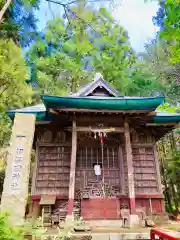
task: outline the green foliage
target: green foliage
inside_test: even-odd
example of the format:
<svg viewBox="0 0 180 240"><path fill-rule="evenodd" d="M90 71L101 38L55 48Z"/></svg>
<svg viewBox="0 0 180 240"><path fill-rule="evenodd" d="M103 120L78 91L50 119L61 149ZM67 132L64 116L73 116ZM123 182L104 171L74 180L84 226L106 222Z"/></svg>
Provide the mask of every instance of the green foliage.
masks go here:
<svg viewBox="0 0 180 240"><path fill-rule="evenodd" d="M38 9L40 1L38 0L13 0L3 16L3 21L1 21L0 26L0 36L1 38L5 38L12 39L15 43L20 44L24 47L28 46L32 41L36 39L38 35L37 28L36 23L37 25L37 20L35 16L35 11ZM1 0L0 3L0 9L3 7L6 1L5 0Z"/></svg>
<svg viewBox="0 0 180 240"><path fill-rule="evenodd" d="M28 220L24 221L24 224L22 226L24 235L31 235L36 237L39 238L48 230L40 225L42 225L42 219L40 218L39 217L36 221L32 220Z"/></svg>
<svg viewBox="0 0 180 240"><path fill-rule="evenodd" d="M0 122L0 148L4 146L8 143L10 139L11 129L12 123L10 119L9 119L5 113L1 113Z"/></svg>
<svg viewBox="0 0 180 240"><path fill-rule="evenodd" d="M100 7L99 11L93 11L85 9L79 13L78 9L71 10L75 15L75 17L70 16L68 24L62 19L57 19L49 22L48 26L45 33L45 40L38 41L32 47L28 53L29 61L34 63L34 67L36 74L34 74L38 83L38 91L43 94L64 95L70 92L76 91L79 86L91 81L95 72L101 72L106 80L110 82L113 86L119 90L122 95L139 96L164 95L168 98L168 102L175 104L179 95L178 86L179 80L177 76L178 68L175 68L169 61L170 56L166 46L159 42L151 43L146 46L146 52L141 55L141 60L137 58L130 46L126 30L115 22L106 9Z"/></svg>
<svg viewBox="0 0 180 240"><path fill-rule="evenodd" d="M4 180L5 176L5 170L7 159L8 153L8 149L6 148L4 148L0 150L0 196L1 196L3 189Z"/></svg>
<svg viewBox="0 0 180 240"><path fill-rule="evenodd" d="M76 239L76 238L75 234L72 233L75 233L75 228L79 226L83 227L80 229L87 229L87 227L90 228L86 225L88 224L84 222L82 218L78 218L76 219L75 219L67 221L60 223L60 228L58 228L58 233L55 237L55 239L60 240L71 240ZM92 236L91 235L87 235L86 238L87 240L92 238Z"/></svg>
<svg viewBox="0 0 180 240"><path fill-rule="evenodd" d="M179 6L180 2L179 0L169 0L163 1L159 0L161 8L160 9L156 18L156 23L160 24L163 28L161 26L160 38L168 44L168 47L171 54L171 62L174 64L179 64L180 60L180 10Z"/></svg>
<svg viewBox="0 0 180 240"><path fill-rule="evenodd" d="M180 71L179 66L174 66L170 61L170 54L168 50L167 44L166 44L157 40L152 42L151 42L146 45L146 51L140 55L141 59L140 67L136 71L135 77L133 74L131 77L137 79L133 87L135 90L138 86L140 93L144 92L146 94L150 93L156 95L164 95L167 101L172 105L176 105L179 99L180 85L179 77ZM139 82L143 83L139 87ZM139 62L137 65L138 66Z"/></svg>
<svg viewBox="0 0 180 240"><path fill-rule="evenodd" d="M24 239L23 232L23 228L21 227L16 227L11 224L9 220L9 214L2 212L0 212L0 240L22 240Z"/></svg>
<svg viewBox="0 0 180 240"><path fill-rule="evenodd" d="M165 89L164 90L165 87L160 80L156 74L151 70L150 69L146 62L136 63L136 68L134 69L133 70L128 82L126 89L126 95L135 96L147 96L158 95L162 95Z"/></svg>
<svg viewBox="0 0 180 240"><path fill-rule="evenodd" d="M26 64L21 52L21 49L11 40L4 39L0 39L0 100L1 98L0 105L0 143L0 147L1 147L8 143L10 136L11 130L11 122L9 118L5 114L6 111L12 108L19 108L27 104L31 103L33 93L31 87L27 85L26 81L28 77L28 73Z"/></svg>
<svg viewBox="0 0 180 240"><path fill-rule="evenodd" d="M30 235L38 237L41 237L46 231L47 230L40 226L41 221L38 219L37 221L33 222L29 221L25 221L21 226L15 226L11 223L9 214L5 212L0 212L0 240L23 240L25 235Z"/></svg>
<svg viewBox="0 0 180 240"><path fill-rule="evenodd" d="M28 76L27 68L23 57L20 48L14 44L11 40L7 40L1 39L0 42L0 100L1 98L0 105L0 112L2 112L9 109L9 108L16 107L20 107L31 102L32 93L32 89L26 84L26 80Z"/></svg>
<svg viewBox="0 0 180 240"><path fill-rule="evenodd" d="M73 9L73 13L76 14L75 20L72 16L68 24L62 19L58 19L49 22L48 26L45 33L45 41L40 41L34 44L28 54L29 60L30 62L34 62L36 66L38 86L40 93L56 94L63 95L77 90L77 88L92 79L94 72L101 72L106 80L112 83L114 86L123 91L124 82L126 82L128 78L128 69L134 62L135 57L128 41L127 33L125 31L120 25L115 23L107 11L103 8L98 11L90 11L90 9L84 9L80 14L78 9Z"/></svg>
<svg viewBox="0 0 180 240"><path fill-rule="evenodd" d="M179 172L180 166L180 150L179 146L180 140L180 134L179 129L175 129L174 131L167 134L158 142L158 151L160 163L162 178L162 183L164 186L164 192L166 203L167 211L172 212L172 211L176 211L177 212L180 205L179 203L180 201L180 170Z"/></svg>
<svg viewBox="0 0 180 240"><path fill-rule="evenodd" d="M168 103L166 103L163 105L158 107L158 110L161 111L165 112L174 113L180 112L180 107L175 105L172 105Z"/></svg>

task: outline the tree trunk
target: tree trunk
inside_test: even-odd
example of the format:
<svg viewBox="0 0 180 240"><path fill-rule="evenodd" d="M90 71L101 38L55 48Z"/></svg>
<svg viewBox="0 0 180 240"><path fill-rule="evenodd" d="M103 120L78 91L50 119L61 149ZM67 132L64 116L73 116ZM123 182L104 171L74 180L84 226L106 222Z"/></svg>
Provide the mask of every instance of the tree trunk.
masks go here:
<svg viewBox="0 0 180 240"><path fill-rule="evenodd" d="M165 190L165 194L168 206L170 211L172 211L172 206L170 194L167 182L167 177L165 171L165 165L164 161L165 151L164 142L162 138L161 142L161 146L163 154L161 161L162 170L162 174L164 183Z"/></svg>
<svg viewBox="0 0 180 240"><path fill-rule="evenodd" d="M176 210L176 212L178 212L178 208L179 206L177 197L178 195L175 190L174 184L171 179L171 185L172 193L173 197Z"/></svg>
<svg viewBox="0 0 180 240"><path fill-rule="evenodd" d="M10 5L12 1L13 0L7 0L7 1L4 5L0 11L0 24L3 20L3 17L5 13Z"/></svg>
<svg viewBox="0 0 180 240"><path fill-rule="evenodd" d="M75 78L73 77L71 81L71 93L75 93L77 89L77 83Z"/></svg>

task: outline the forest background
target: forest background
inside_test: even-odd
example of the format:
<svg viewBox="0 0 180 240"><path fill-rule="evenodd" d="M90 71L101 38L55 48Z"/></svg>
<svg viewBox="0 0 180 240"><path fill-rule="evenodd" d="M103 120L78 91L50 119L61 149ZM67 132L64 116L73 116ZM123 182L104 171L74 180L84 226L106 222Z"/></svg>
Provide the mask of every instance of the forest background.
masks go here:
<svg viewBox="0 0 180 240"><path fill-rule="evenodd" d="M120 91L121 95L136 96L166 96L166 103L157 110L162 111L179 112L180 80L180 15L179 0L157 0L159 8L153 19L154 24L159 30L154 39L148 41L143 52L137 52L131 46L127 30L113 18L111 9L116 7L117 3L111 0L58 0L46 0L49 4L55 4L62 9L58 17L54 15L50 5L49 10L53 16L43 29L39 30L38 25L37 12L41 5L40 0L0 0L0 110L1 114L0 125L0 146L1 150L0 157L1 161L0 188L2 189L7 148L11 131L12 122L6 115L7 110L41 103L40 94L58 95L62 96L77 91L80 86L85 84L92 80L96 72L100 72L106 81ZM180 197L180 151L179 146L180 138L179 129L175 129L158 142L159 156L167 210L171 212L178 210Z"/></svg>

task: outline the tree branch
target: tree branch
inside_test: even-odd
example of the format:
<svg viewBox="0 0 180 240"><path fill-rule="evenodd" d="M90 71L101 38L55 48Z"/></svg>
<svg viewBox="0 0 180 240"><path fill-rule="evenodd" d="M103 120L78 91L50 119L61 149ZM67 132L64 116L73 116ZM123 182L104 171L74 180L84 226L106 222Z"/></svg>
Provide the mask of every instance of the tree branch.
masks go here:
<svg viewBox="0 0 180 240"><path fill-rule="evenodd" d="M54 0L47 0L45 1L50 2L61 5L62 6L66 6L68 4L64 4Z"/></svg>
<svg viewBox="0 0 180 240"><path fill-rule="evenodd" d="M12 1L13 0L7 0L7 1L4 5L0 11L0 24L3 20L3 17L5 13L10 5Z"/></svg>
<svg viewBox="0 0 180 240"><path fill-rule="evenodd" d="M66 17L70 25L71 25L71 21L70 20L65 6L63 6Z"/></svg>
<svg viewBox="0 0 180 240"><path fill-rule="evenodd" d="M0 91L0 98L2 96L5 91L9 88L9 85L7 85L2 91L1 93Z"/></svg>
<svg viewBox="0 0 180 240"><path fill-rule="evenodd" d="M50 2L61 5L62 6L67 6L78 2L78 0L71 1L66 3L62 3L58 1L54 0L47 0L45 1ZM91 0L87 1L87 3L100 2L110 2L110 0Z"/></svg>

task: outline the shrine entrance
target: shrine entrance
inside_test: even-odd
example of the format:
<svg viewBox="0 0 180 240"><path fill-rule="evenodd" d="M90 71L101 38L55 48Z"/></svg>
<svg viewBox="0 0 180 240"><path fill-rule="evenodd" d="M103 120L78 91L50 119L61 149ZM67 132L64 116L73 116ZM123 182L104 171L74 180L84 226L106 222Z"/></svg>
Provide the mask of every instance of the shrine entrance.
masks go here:
<svg viewBox="0 0 180 240"><path fill-rule="evenodd" d="M78 137L77 147L76 166L76 197L81 199L81 216L85 219L119 219L119 200L115 197L122 192L123 163L123 156L122 149L120 146L120 139L119 134L115 133L109 133L107 138L105 138L102 146L100 141L98 137L94 138L93 134L86 134L80 133Z"/></svg>
<svg viewBox="0 0 180 240"><path fill-rule="evenodd" d="M82 189L86 187L91 183L98 181L102 181L104 177L104 183L110 186L116 186L121 187L120 174L119 150L117 146L111 147L105 147L104 150L104 157L102 162L101 152L101 148L99 147L93 147L87 146L83 147L82 147L77 150L77 156L76 177L76 187L78 187ZM98 177L95 172L95 168L96 164L100 166L100 174Z"/></svg>

